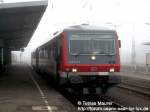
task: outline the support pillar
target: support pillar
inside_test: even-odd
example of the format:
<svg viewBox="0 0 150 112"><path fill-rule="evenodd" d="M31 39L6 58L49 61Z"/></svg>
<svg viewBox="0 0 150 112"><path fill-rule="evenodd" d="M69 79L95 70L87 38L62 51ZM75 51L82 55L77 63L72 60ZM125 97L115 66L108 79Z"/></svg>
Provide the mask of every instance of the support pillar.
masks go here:
<svg viewBox="0 0 150 112"><path fill-rule="evenodd" d="M0 71L2 71L7 67L5 66L11 64L11 49L5 46L4 47L4 42L1 38L0 41Z"/></svg>
<svg viewBox="0 0 150 112"><path fill-rule="evenodd" d="M4 43L2 39L0 39L0 71L2 71L4 66L4 51L3 53L4 49Z"/></svg>

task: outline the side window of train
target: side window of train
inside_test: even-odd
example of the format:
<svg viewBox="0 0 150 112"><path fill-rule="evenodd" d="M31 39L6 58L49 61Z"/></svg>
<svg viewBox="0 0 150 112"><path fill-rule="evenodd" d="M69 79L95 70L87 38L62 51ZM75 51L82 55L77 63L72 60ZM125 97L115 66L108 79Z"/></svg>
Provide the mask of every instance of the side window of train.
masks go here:
<svg viewBox="0 0 150 112"><path fill-rule="evenodd" d="M46 46L43 51L44 53L44 58L47 59L48 57L48 53L47 46Z"/></svg>
<svg viewBox="0 0 150 112"><path fill-rule="evenodd" d="M39 58L41 58L41 50L39 48Z"/></svg>
<svg viewBox="0 0 150 112"><path fill-rule="evenodd" d="M48 56L48 60L50 58L50 54L51 50L50 52L50 47L49 44L47 50Z"/></svg>
<svg viewBox="0 0 150 112"><path fill-rule="evenodd" d="M41 58L42 58L46 57L44 55L44 48L42 48L41 51Z"/></svg>
<svg viewBox="0 0 150 112"><path fill-rule="evenodd" d="M43 58L43 49L42 47L41 54L41 58Z"/></svg>
<svg viewBox="0 0 150 112"><path fill-rule="evenodd" d="M54 42L53 47L53 55L56 60L56 55L57 57L56 52L56 44Z"/></svg>
<svg viewBox="0 0 150 112"><path fill-rule="evenodd" d="M61 37L58 37L57 48L58 58L59 58L61 54L60 55L61 51Z"/></svg>
<svg viewBox="0 0 150 112"><path fill-rule="evenodd" d="M40 58L44 57L42 56L42 52L43 52L41 48L40 51Z"/></svg>
<svg viewBox="0 0 150 112"><path fill-rule="evenodd" d="M50 45L50 57L54 56L53 55L52 45Z"/></svg>
<svg viewBox="0 0 150 112"><path fill-rule="evenodd" d="M57 43L55 41L53 44L53 56L56 61L57 59L57 55L58 57L57 50Z"/></svg>

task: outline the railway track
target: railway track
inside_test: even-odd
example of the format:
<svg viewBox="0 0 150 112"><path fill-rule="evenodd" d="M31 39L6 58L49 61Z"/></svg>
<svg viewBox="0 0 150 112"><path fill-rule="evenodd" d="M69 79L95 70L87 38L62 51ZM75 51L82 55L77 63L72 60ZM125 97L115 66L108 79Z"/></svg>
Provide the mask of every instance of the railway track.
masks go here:
<svg viewBox="0 0 150 112"><path fill-rule="evenodd" d="M135 86L137 85L130 85L123 84L116 86L120 88L127 89L129 91L131 91L145 96L150 97L150 90L147 90L146 88Z"/></svg>
<svg viewBox="0 0 150 112"><path fill-rule="evenodd" d="M124 90L123 91L126 93L121 96L119 93L119 95L114 97L113 95L111 97L111 94L107 95L111 98L115 100L115 99L113 98L119 98L117 97L121 98L128 97L129 99L124 100L124 99L120 101L119 99L116 100L116 101L120 102L120 103L131 107L131 110L133 107L133 112L135 111L136 112L149 112L149 104L146 102L150 100L150 91L148 87L142 86L137 85L129 83L122 83L119 85L115 87L117 87L116 89L120 91ZM131 100L135 100L135 104L134 101ZM132 96L134 97L131 97Z"/></svg>
<svg viewBox="0 0 150 112"><path fill-rule="evenodd" d="M51 78L47 78L47 75L44 76L42 75L43 78L46 79L48 83L52 85L56 90L57 91L61 93L66 99L70 101L70 103L71 103L76 106L77 110L80 112L135 112L131 110L133 109L130 109L112 100L108 97L103 95L89 94L75 94L75 92L70 92L70 91L66 89L61 89L54 86L56 85L52 83L52 81L47 80L49 79Z"/></svg>
<svg viewBox="0 0 150 112"><path fill-rule="evenodd" d="M71 90L67 88L68 89L61 89L56 87L52 82L52 81L47 80L47 79L51 79L46 77L45 77L41 76L48 81L49 84L51 85L61 94L74 105L75 105L78 111L81 112L134 112L132 111L127 110L127 108L116 102L112 100L108 97L104 95L92 94L81 94L77 92L74 92L78 90L71 91ZM120 111L118 110L119 108L120 110ZM107 105L106 103L107 101Z"/></svg>
<svg viewBox="0 0 150 112"><path fill-rule="evenodd" d="M124 106L119 103L114 101L108 97L106 96L104 96L102 97L104 101L108 102L112 102L112 105L109 107L112 107L118 109L114 111L110 111L113 112L135 112L131 110L133 109L129 108L128 108Z"/></svg>
<svg viewBox="0 0 150 112"><path fill-rule="evenodd" d="M134 81L132 82L122 82L120 85L116 86L120 88L127 89L129 91L131 91L145 96L150 97L150 88L149 81L147 84L145 81L145 84L142 80L141 84L140 82L136 82ZM142 84L144 83L145 85Z"/></svg>
<svg viewBox="0 0 150 112"><path fill-rule="evenodd" d="M133 110L131 109L130 109L112 100L108 97L104 95L92 94L74 94L66 90L61 90L61 92L70 102L76 106L79 112L135 112L130 110Z"/></svg>

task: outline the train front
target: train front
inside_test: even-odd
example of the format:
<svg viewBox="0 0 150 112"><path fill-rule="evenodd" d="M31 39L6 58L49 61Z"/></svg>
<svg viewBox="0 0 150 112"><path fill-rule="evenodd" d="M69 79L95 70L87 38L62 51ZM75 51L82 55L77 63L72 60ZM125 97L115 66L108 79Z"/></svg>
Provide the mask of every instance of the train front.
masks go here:
<svg viewBox="0 0 150 112"><path fill-rule="evenodd" d="M61 76L63 76L67 77L67 81L71 84L79 84L91 86L109 86L111 85L120 83L120 77L114 73L120 71L120 65L119 46L120 46L118 38L116 32L113 30L83 30L71 31L71 30L64 33L63 44L64 44L63 51L63 62L62 67L63 73L62 71Z"/></svg>

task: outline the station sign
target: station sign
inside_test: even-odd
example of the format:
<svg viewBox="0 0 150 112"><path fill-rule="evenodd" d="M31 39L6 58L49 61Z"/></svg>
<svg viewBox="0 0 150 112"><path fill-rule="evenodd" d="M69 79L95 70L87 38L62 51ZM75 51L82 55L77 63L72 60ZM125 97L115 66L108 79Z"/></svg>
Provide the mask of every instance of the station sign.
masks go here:
<svg viewBox="0 0 150 112"><path fill-rule="evenodd" d="M146 53L146 64L149 65L150 65L150 53Z"/></svg>

